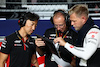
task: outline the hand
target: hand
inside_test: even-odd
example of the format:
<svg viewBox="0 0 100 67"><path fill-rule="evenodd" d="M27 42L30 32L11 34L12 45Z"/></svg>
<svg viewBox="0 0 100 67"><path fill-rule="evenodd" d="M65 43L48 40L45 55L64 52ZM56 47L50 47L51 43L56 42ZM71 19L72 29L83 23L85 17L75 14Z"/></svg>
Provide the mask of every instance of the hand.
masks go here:
<svg viewBox="0 0 100 67"><path fill-rule="evenodd" d="M63 67L59 65L58 65L58 67Z"/></svg>
<svg viewBox="0 0 100 67"><path fill-rule="evenodd" d="M35 41L35 43L38 47L43 46L45 46L44 40L43 42L41 38L37 38Z"/></svg>
<svg viewBox="0 0 100 67"><path fill-rule="evenodd" d="M60 44L58 45L65 46L66 43L62 37L58 37L54 39L54 42L55 44L58 43Z"/></svg>

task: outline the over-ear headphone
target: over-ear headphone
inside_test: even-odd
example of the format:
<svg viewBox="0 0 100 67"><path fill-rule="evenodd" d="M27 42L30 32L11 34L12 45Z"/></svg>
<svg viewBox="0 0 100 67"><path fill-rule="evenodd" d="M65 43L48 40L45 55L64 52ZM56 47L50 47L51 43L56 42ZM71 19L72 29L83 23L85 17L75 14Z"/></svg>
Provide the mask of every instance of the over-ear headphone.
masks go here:
<svg viewBox="0 0 100 67"><path fill-rule="evenodd" d="M26 14L22 14L18 21L19 26L21 27L25 26L26 20L26 16L25 18Z"/></svg>
<svg viewBox="0 0 100 67"><path fill-rule="evenodd" d="M53 18L55 15L55 14L59 12L63 14L64 18L65 18L66 26L71 26L69 17L68 13L67 13L63 10L58 10L53 13L53 17L50 18L51 23L54 24L53 19Z"/></svg>
<svg viewBox="0 0 100 67"><path fill-rule="evenodd" d="M21 27L25 26L27 20L36 21L37 20L38 22L39 18L39 15L38 15L34 13L29 12L22 14L18 21L19 26Z"/></svg>

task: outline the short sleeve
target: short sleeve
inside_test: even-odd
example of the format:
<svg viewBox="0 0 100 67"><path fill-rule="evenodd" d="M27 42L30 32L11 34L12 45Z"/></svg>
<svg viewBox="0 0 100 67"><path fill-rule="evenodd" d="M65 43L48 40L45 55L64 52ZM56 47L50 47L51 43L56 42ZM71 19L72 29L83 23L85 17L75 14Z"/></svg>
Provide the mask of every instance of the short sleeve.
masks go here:
<svg viewBox="0 0 100 67"><path fill-rule="evenodd" d="M11 41L8 41L10 40L6 37L2 43L1 45L1 49L0 52L7 54L9 54L11 49Z"/></svg>

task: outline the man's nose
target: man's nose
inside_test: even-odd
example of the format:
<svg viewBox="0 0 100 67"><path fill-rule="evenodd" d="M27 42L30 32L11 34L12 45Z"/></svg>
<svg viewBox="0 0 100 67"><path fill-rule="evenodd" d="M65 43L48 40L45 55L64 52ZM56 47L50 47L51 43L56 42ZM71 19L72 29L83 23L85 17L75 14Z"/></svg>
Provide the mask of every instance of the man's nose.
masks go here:
<svg viewBox="0 0 100 67"><path fill-rule="evenodd" d="M35 30L36 26L34 24L32 27L32 30Z"/></svg>
<svg viewBox="0 0 100 67"><path fill-rule="evenodd" d="M57 30L60 30L60 27L58 25Z"/></svg>
<svg viewBox="0 0 100 67"><path fill-rule="evenodd" d="M71 21L71 25L74 25L73 21L72 23Z"/></svg>

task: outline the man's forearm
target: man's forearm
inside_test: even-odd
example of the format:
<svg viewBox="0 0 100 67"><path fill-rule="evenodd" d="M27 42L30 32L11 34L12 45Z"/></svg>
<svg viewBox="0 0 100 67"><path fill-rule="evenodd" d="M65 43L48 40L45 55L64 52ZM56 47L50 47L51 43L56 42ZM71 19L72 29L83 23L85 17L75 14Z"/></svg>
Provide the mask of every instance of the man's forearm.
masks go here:
<svg viewBox="0 0 100 67"><path fill-rule="evenodd" d="M4 63L2 62L0 62L0 67L4 67Z"/></svg>

